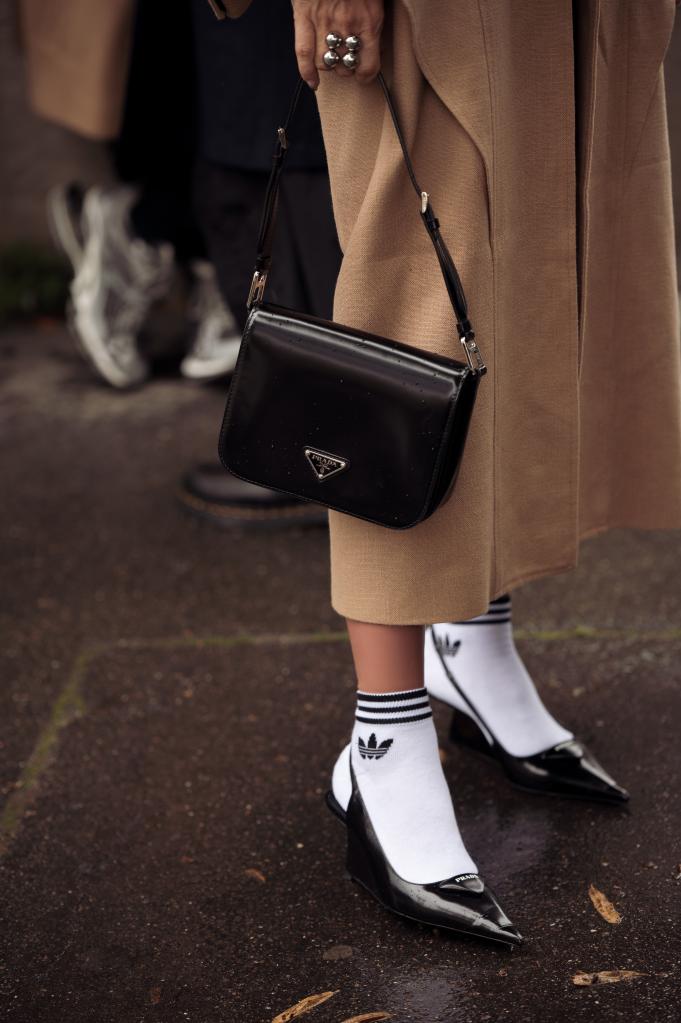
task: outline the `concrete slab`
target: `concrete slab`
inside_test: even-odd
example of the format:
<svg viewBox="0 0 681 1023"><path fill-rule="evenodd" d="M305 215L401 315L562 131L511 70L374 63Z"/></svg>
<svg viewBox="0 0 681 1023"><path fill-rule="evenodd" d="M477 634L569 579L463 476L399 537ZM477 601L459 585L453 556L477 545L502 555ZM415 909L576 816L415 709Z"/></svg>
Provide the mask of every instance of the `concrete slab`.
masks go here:
<svg viewBox="0 0 681 1023"><path fill-rule="evenodd" d="M0 810L1 1015L14 1023L177 1021L266 1023L310 993L337 992L308 1013L311 1023L341 1023L359 1014L383 1011L398 1023L630 1020L676 1022L680 1018L681 858L679 844L680 596L676 573L681 538L675 534L613 533L586 544L578 572L527 586L515 601L523 655L553 711L588 743L633 795L629 811L527 796L511 790L493 767L446 747L447 713L436 714L465 839L528 942L513 954L436 934L391 918L343 878L343 829L322 804L330 767L351 724L353 675L342 623L329 607L327 538L324 530L217 531L188 519L173 499L178 478L192 460L206 459L214 449L223 398L220 388L198 389L166 376L136 394L118 395L95 384L59 328L0 335L1 429L6 442L2 509L3 567L0 715ZM616 969L645 974L632 981L578 988L574 974ZM607 894L623 918L619 925L601 919L589 898L590 884Z"/></svg>
<svg viewBox="0 0 681 1023"><path fill-rule="evenodd" d="M576 727L632 791L631 812L534 797L512 791L492 767L446 747L447 767L465 839L529 942L513 954L446 937L389 917L343 877L343 830L322 804L330 764L347 736L352 710L352 672L348 646L342 642L187 643L158 647L115 647L92 658L81 680L82 714L62 734L58 756L3 862L2 878L8 972L7 1019L266 1021L310 992L339 991L313 1014L321 1023L381 1009L401 1021L591 1020L600 1006L610 1019L678 1020L679 874L678 857L678 762L669 756L677 737L669 696L678 685L679 645L583 641L523 644L537 677L554 677L547 697L563 721ZM576 988L571 979L578 971L629 969L647 974L634 982L598 988ZM608 895L623 917L620 925L607 924L596 912L587 894L591 883ZM646 691L646 718L655 722L653 742L634 723L630 688L635 677L637 691ZM576 694L588 673L590 697ZM447 714L439 712L438 724L445 735Z"/></svg>

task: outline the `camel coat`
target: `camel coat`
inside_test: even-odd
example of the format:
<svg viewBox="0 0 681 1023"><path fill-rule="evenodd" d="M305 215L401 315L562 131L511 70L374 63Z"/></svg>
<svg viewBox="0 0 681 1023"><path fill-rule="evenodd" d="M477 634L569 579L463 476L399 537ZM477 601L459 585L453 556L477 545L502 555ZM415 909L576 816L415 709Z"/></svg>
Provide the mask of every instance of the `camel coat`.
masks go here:
<svg viewBox="0 0 681 1023"><path fill-rule="evenodd" d="M461 275L488 373L483 379L460 475L452 497L430 519L410 530L397 532L331 511L332 605L343 615L369 622L407 624L467 618L485 610L490 599L535 578L574 567L581 539L612 527L677 528L681 525L681 422L679 336L669 158L662 65L674 18L675 0L575 0L559 0L396 0L385 28L384 71L391 82L421 186L427 190ZM336 293L336 320L460 358L454 319L378 87L363 88L353 80L328 74L318 93L344 261Z"/></svg>
<svg viewBox="0 0 681 1023"><path fill-rule="evenodd" d="M28 93L33 110L41 116L87 137L98 139L116 139L120 129L127 84L136 0L20 0L19 7L22 40L26 59ZM217 18L240 16L249 5L249 0L207 0ZM159 17L159 32L163 32L163 20Z"/></svg>

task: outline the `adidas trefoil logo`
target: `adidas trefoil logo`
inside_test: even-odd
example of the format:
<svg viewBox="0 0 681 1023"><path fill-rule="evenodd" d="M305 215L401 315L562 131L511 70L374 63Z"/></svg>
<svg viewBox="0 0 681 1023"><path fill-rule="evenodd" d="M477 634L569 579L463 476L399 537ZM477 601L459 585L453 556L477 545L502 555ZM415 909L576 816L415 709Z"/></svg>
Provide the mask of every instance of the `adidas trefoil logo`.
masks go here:
<svg viewBox="0 0 681 1023"><path fill-rule="evenodd" d="M451 640L447 633L439 634L433 629L431 629L433 639L436 650L442 655L449 656L455 655L458 651L461 645L461 640Z"/></svg>
<svg viewBox="0 0 681 1023"><path fill-rule="evenodd" d="M388 751L394 742L392 738L387 739L378 744L376 736L373 732L369 738L368 744L360 737L358 737L358 748L361 757L365 759L381 759Z"/></svg>

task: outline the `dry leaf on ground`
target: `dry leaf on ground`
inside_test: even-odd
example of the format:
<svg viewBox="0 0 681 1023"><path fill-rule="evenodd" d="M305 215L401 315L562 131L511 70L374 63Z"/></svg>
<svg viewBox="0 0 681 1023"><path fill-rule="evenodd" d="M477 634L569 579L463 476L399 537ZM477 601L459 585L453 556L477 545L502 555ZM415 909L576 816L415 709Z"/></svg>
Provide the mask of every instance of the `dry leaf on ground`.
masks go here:
<svg viewBox="0 0 681 1023"><path fill-rule="evenodd" d="M346 945L335 945L330 947L323 952L323 959L330 961L344 960L352 957L354 952L353 947Z"/></svg>
<svg viewBox="0 0 681 1023"><path fill-rule="evenodd" d="M291 1006L273 1018L272 1023L287 1023L309 1012L338 993L338 990L324 992L307 996L297 1003Z"/></svg>
<svg viewBox="0 0 681 1023"><path fill-rule="evenodd" d="M256 868L247 868L244 870L244 874L249 877L256 880L261 883L265 883L266 879L265 875L259 870Z"/></svg>
<svg viewBox="0 0 681 1023"><path fill-rule="evenodd" d="M622 981L630 981L642 977L647 976L647 974L637 971L629 970L613 970L609 971L600 971L592 973L578 971L572 978L573 985L582 986L588 986L596 984L601 984L614 983Z"/></svg>
<svg viewBox="0 0 681 1023"><path fill-rule="evenodd" d="M623 920L621 916L607 897L591 883L589 890L589 896L592 903L597 911L606 922L613 924L618 924Z"/></svg>
<svg viewBox="0 0 681 1023"><path fill-rule="evenodd" d="M384 1021L392 1019L391 1014L383 1011L377 1011L358 1015L342 1021L342 1023L379 1023L379 1021Z"/></svg>

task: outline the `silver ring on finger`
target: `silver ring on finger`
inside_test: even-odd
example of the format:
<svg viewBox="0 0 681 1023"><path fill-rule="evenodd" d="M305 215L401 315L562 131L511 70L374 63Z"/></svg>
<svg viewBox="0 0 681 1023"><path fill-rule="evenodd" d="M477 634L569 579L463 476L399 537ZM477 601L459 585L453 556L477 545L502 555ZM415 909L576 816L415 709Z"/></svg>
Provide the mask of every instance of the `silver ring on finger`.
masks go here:
<svg viewBox="0 0 681 1023"><path fill-rule="evenodd" d="M355 34L350 34L344 40L346 51L342 58L343 65L347 69L353 71L356 69L359 63L359 50L361 46L361 41L359 36Z"/></svg>

